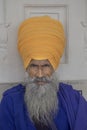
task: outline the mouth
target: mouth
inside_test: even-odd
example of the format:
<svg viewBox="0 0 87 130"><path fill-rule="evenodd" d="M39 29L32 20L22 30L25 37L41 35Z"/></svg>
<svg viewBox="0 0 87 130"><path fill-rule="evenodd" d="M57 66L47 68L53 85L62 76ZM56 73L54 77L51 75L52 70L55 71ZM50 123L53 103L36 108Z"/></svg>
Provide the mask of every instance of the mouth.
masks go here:
<svg viewBox="0 0 87 130"><path fill-rule="evenodd" d="M35 82L35 83L39 85L43 85L47 83L48 82L39 81Z"/></svg>

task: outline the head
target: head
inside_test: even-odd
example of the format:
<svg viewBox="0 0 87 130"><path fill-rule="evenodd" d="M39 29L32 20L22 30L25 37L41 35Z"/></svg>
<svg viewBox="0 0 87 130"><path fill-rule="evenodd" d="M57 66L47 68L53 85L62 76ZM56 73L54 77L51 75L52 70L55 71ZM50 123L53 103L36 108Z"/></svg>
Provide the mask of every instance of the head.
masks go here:
<svg viewBox="0 0 87 130"><path fill-rule="evenodd" d="M52 124L53 117L58 109L58 104L57 93L58 89L57 82L55 76L55 71L57 68L59 64L61 56L62 56L64 50L65 42L64 32L62 24L58 21L51 18L47 16L43 16L39 17L35 17L25 20L21 25L19 29L18 38L18 49L22 57L24 62L24 66L28 74L27 81L26 89L25 94L25 101L27 105L28 110L31 120L36 120L41 121L45 123L50 123Z"/></svg>

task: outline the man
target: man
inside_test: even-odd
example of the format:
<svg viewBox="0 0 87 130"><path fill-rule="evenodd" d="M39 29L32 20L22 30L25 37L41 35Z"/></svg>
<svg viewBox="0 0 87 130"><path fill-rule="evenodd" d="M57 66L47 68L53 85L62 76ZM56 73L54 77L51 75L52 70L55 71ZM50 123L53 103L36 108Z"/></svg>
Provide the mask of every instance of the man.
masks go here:
<svg viewBox="0 0 87 130"><path fill-rule="evenodd" d="M64 32L62 24L58 21L51 18L47 16L39 16L41 17L36 17L30 18L24 21L21 25L19 29L18 38L18 49L20 54L23 59L24 65L24 67L28 75L26 82L26 85L24 85L20 84L4 92L0 107L0 130L87 130L87 103L84 98L80 95L78 91L74 90L71 85L69 85L62 83L58 83L56 76L55 71L59 65L60 59L63 53L65 45L65 39Z"/></svg>

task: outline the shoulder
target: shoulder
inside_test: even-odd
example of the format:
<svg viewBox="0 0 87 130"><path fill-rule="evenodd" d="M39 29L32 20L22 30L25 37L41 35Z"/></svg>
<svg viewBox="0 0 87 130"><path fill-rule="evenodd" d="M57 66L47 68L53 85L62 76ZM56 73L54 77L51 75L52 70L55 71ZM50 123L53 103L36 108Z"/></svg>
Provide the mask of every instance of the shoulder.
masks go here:
<svg viewBox="0 0 87 130"><path fill-rule="evenodd" d="M59 84L59 90L63 90L68 91L78 92L78 90L74 89L72 85L70 84L68 84L61 82Z"/></svg>
<svg viewBox="0 0 87 130"><path fill-rule="evenodd" d="M16 104L18 104L23 101L24 89L25 91L24 87L25 88L22 84L19 84L7 90L3 93L3 95L0 106L2 109L3 111L3 109L7 109L11 110Z"/></svg>
<svg viewBox="0 0 87 130"><path fill-rule="evenodd" d="M59 85L59 87L65 87L68 88L66 87L72 88L72 85L66 83L60 82Z"/></svg>
<svg viewBox="0 0 87 130"><path fill-rule="evenodd" d="M7 90L3 93L3 96L9 96L14 95L19 93L23 93L25 89L25 87L21 84L17 84L19 85L14 86L11 88Z"/></svg>
<svg viewBox="0 0 87 130"><path fill-rule="evenodd" d="M23 85L19 84L20 85L17 85L7 90L3 93L3 95L0 105L0 119L3 120L8 120L6 121L7 123L9 119L11 122L13 118L13 116L16 112L18 109L18 105L22 104L23 103L20 103L24 101L22 99L24 90Z"/></svg>
<svg viewBox="0 0 87 130"><path fill-rule="evenodd" d="M73 88L73 86L69 84L64 83L60 82L62 83L59 83L59 94L62 95L66 95L67 97L71 97L72 99L75 98L79 99L79 98L81 95L79 91Z"/></svg>
<svg viewBox="0 0 87 130"><path fill-rule="evenodd" d="M1 104L3 103L7 103L6 104L10 102L11 103L12 102L16 103L14 102L18 102L22 100L24 95L25 89L25 87L21 84L17 84L19 85L13 86L13 87L9 89L4 92L2 97Z"/></svg>

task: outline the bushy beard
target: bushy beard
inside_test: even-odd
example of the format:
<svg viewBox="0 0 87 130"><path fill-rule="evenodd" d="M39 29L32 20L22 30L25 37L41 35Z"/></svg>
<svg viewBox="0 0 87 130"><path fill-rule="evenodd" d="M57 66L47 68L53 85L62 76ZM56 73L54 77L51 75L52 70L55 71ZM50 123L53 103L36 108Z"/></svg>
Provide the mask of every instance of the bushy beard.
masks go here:
<svg viewBox="0 0 87 130"><path fill-rule="evenodd" d="M41 122L45 124L46 125L52 125L53 123L53 119L56 114L58 110L58 101L57 94L58 88L55 80L55 76L54 75L50 78L46 77L40 78L42 79L36 78L31 79L29 76L28 81L26 87L25 96L25 100L27 107L27 109L29 113L30 118L32 121L35 120L39 122ZM39 81L43 81L46 83L43 85L38 85L37 82Z"/></svg>

